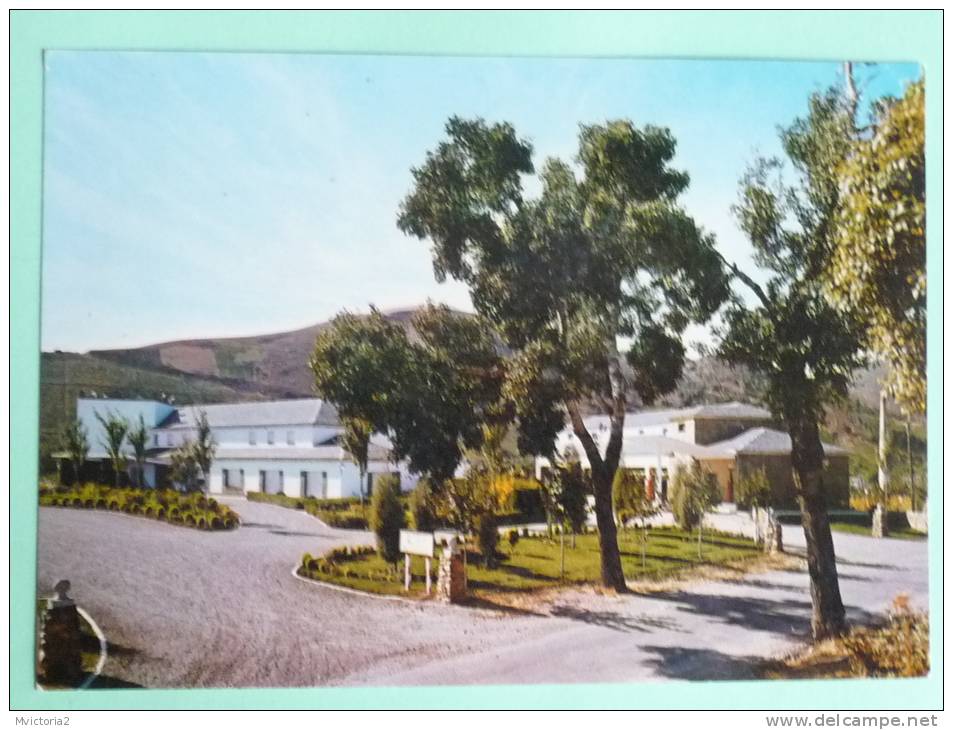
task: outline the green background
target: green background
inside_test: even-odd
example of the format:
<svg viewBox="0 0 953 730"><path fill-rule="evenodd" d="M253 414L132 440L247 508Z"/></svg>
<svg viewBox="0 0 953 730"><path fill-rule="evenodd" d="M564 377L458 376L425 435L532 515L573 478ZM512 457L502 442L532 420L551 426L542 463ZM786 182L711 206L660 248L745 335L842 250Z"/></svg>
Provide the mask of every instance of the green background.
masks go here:
<svg viewBox="0 0 953 730"><path fill-rule="evenodd" d="M798 709L939 709L942 705L942 298L942 11L322 11L14 11L10 17L11 140L10 503L11 629L10 681L12 709L213 708L532 707ZM34 688L34 630L38 441L43 51L47 49L258 51L451 55L818 59L866 61L917 61L924 67L927 93L927 172L929 451L931 675L924 679L501 686L430 688L309 689L103 690L80 692L41 692Z"/></svg>

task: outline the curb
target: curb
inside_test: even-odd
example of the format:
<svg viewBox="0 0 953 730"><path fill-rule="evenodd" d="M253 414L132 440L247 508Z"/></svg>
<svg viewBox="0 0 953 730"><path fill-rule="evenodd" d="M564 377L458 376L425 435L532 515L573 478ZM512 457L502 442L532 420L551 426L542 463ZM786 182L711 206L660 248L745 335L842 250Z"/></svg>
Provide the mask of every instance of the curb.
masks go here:
<svg viewBox="0 0 953 730"><path fill-rule="evenodd" d="M291 575L296 579L310 585L314 585L349 594L373 599L393 601L413 605L418 607L428 602L395 595L376 594L362 591L344 586L341 586L300 576L297 571L298 566L292 568Z"/></svg>

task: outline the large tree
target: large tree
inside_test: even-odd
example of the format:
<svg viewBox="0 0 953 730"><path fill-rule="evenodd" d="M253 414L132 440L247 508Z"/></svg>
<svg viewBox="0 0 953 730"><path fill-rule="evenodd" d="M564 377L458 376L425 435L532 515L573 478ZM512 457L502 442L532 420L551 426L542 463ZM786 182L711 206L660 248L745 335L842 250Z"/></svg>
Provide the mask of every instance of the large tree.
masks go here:
<svg viewBox="0 0 953 730"><path fill-rule="evenodd" d="M346 430L353 424L364 424L373 432L385 433L391 438L394 459L407 459L412 472L429 476L437 486L453 475L461 460L464 449L480 447L484 425L506 416L499 409L502 363L491 335L479 320L454 313L446 307L429 304L414 315L411 323L416 336L411 342L404 330L373 308L367 317L344 312L336 317L329 328L318 336L311 362L316 392L336 406Z"/></svg>
<svg viewBox="0 0 953 730"><path fill-rule="evenodd" d="M846 627L827 509L827 497L824 479L824 457L819 425L827 406L846 395L853 370L861 363L862 326L846 313L835 309L823 294L821 283L834 243L835 224L841 202L837 171L847 158L855 131L853 103L840 92L834 89L811 96L808 115L781 131L781 141L788 165L779 160L757 160L743 179L735 214L769 280L763 288L734 264L729 267L754 296L750 306L738 297L726 313L724 338L719 352L731 362L745 365L763 374L767 382L767 399L772 411L785 425L792 442L792 467L806 541L813 608L812 628L816 639L842 634Z"/></svg>
<svg viewBox="0 0 953 730"><path fill-rule="evenodd" d="M137 422L131 426L127 435L127 439L132 449L133 457L136 467L136 484L139 488L144 486L144 468L148 443L148 431L143 418L140 414Z"/></svg>
<svg viewBox="0 0 953 730"><path fill-rule="evenodd" d="M446 123L446 136L412 172L414 187L402 204L397 225L406 233L431 242L435 276L465 281L477 312L494 326L514 355L510 374L521 386L512 388L523 446L548 454L567 413L591 467L600 540L602 581L607 587L626 590L612 509L612 481L620 459L627 389L632 387L646 403L674 387L682 367L681 334L689 322L706 320L726 296L727 283L711 241L678 206L675 199L688 185L688 175L671 167L676 143L667 129L649 126L640 129L625 120L580 127L577 166L557 159L546 160L539 175L540 194L533 199L524 195L523 179L534 173L531 144L519 138L511 125L453 118ZM601 449L583 420L584 405L594 406L610 418L609 442ZM619 350L622 342L630 344L628 354Z"/></svg>
<svg viewBox="0 0 953 730"><path fill-rule="evenodd" d="M926 302L924 84L922 80L909 84L902 99L884 100L876 106L870 133L859 137L838 169L841 197L829 263L824 273L829 294L839 308L853 311L868 324L868 342L889 366L888 388L907 413L924 412L926 399Z"/></svg>

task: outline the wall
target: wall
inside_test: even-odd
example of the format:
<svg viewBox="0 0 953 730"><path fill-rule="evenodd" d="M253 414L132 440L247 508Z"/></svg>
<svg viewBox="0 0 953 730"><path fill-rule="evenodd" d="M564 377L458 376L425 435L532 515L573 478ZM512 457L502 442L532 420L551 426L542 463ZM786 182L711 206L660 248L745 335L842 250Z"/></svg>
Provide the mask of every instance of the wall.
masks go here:
<svg viewBox="0 0 953 730"><path fill-rule="evenodd" d="M699 461L707 470L715 474L722 492L722 498L724 502L733 502L735 499L735 490L737 486L733 473L735 467L735 463L734 459L703 459Z"/></svg>
<svg viewBox="0 0 953 730"><path fill-rule="evenodd" d="M769 419L759 420L724 419L703 419L694 420L693 428L695 443L705 445L732 438L749 429L760 427L771 427L775 424Z"/></svg>
<svg viewBox="0 0 953 730"><path fill-rule="evenodd" d="M91 399L79 398L77 402L77 417L86 429L91 453L104 453L105 431L96 416L97 412L105 418L111 413L123 418L132 425L137 425L140 415L148 428L155 426L173 412L174 408L167 404L155 401L111 399Z"/></svg>
<svg viewBox="0 0 953 730"><path fill-rule="evenodd" d="M735 480L736 487L744 476L760 468L764 469L772 488L772 506L777 508L798 509L790 456L786 454L770 455L742 455L737 456ZM824 472L824 482L827 493L828 507L832 509L847 507L849 502L849 472L847 455L827 457Z"/></svg>

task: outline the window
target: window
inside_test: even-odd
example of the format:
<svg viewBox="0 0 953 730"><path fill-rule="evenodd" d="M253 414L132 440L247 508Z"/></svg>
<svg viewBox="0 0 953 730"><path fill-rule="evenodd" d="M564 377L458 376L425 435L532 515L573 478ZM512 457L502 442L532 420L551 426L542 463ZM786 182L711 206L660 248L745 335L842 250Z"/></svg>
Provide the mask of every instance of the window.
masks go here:
<svg viewBox="0 0 953 730"><path fill-rule="evenodd" d="M366 488L366 493L367 497L371 497L373 488L373 474L369 473L366 476L367 485Z"/></svg>
<svg viewBox="0 0 953 730"><path fill-rule="evenodd" d="M287 444L290 445L294 445L295 443L295 435L293 430L289 430L287 433Z"/></svg>
<svg viewBox="0 0 953 730"><path fill-rule="evenodd" d="M256 443L256 433L254 430L250 430L248 436L248 441L249 445L255 445Z"/></svg>
<svg viewBox="0 0 953 730"><path fill-rule="evenodd" d="M263 470L259 470L259 488L261 492L266 492L266 472Z"/></svg>
<svg viewBox="0 0 953 730"><path fill-rule="evenodd" d="M678 424L678 430L679 432L683 432L685 431L686 423L682 422Z"/></svg>
<svg viewBox="0 0 953 730"><path fill-rule="evenodd" d="M283 475L283 471L279 470L278 476L278 480L279 492L283 494L284 480Z"/></svg>
<svg viewBox="0 0 953 730"><path fill-rule="evenodd" d="M301 489L301 493L303 497L308 497L308 472L303 470L300 474Z"/></svg>
<svg viewBox="0 0 953 730"><path fill-rule="evenodd" d="M321 498L327 498L328 488L328 476L327 472L321 472Z"/></svg>
<svg viewBox="0 0 953 730"><path fill-rule="evenodd" d="M244 488L245 484L244 475L244 470L240 468L239 473L239 482L236 486L241 487L239 488Z"/></svg>
<svg viewBox="0 0 953 730"><path fill-rule="evenodd" d="M158 434L154 434L153 439L153 445L157 447L158 445L159 447L159 436Z"/></svg>
<svg viewBox="0 0 953 730"><path fill-rule="evenodd" d="M274 431L269 430L267 433L267 443L270 445L274 444L275 437L274 432Z"/></svg>
<svg viewBox="0 0 953 730"><path fill-rule="evenodd" d="M229 473L228 469L222 469L222 483L223 487L227 487L231 486L229 483Z"/></svg>

